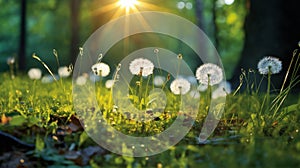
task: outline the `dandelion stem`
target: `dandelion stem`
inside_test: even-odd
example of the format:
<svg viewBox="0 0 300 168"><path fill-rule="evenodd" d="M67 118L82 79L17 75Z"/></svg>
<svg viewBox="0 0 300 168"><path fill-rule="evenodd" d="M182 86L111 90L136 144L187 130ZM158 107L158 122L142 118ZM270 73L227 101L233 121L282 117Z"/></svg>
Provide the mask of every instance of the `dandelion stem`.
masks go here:
<svg viewBox="0 0 300 168"><path fill-rule="evenodd" d="M211 88L210 82L211 84L210 79L210 74L207 74L208 78L208 83L207 96L207 102L208 102L207 106L208 108L211 102L211 91L212 93Z"/></svg>
<svg viewBox="0 0 300 168"><path fill-rule="evenodd" d="M143 79L142 75L140 73L139 87L138 85L139 89L138 91L139 93L138 94L139 96L140 110L142 110L142 104L143 106L142 97L142 93Z"/></svg>
<svg viewBox="0 0 300 168"><path fill-rule="evenodd" d="M155 50L156 52L155 53L157 60L159 70L161 75L162 75L161 65L160 64L158 53L159 52Z"/></svg>
<svg viewBox="0 0 300 168"><path fill-rule="evenodd" d="M146 104L146 99L148 92L148 88L151 78L151 76L148 76L148 78L146 86L146 90L144 96L145 106Z"/></svg>
<svg viewBox="0 0 300 168"><path fill-rule="evenodd" d="M178 78L180 71L181 64L182 58L183 57L182 54L179 54L178 57L178 67L176 77Z"/></svg>
<svg viewBox="0 0 300 168"><path fill-rule="evenodd" d="M43 65L53 78L57 83L57 80L54 75L50 69L39 57L35 55L35 52L32 56L33 58L37 60Z"/></svg>
<svg viewBox="0 0 300 168"><path fill-rule="evenodd" d="M268 80L267 88L266 101L267 104L266 105L266 112L269 113L270 105L270 93L271 79L271 68L269 65Z"/></svg>

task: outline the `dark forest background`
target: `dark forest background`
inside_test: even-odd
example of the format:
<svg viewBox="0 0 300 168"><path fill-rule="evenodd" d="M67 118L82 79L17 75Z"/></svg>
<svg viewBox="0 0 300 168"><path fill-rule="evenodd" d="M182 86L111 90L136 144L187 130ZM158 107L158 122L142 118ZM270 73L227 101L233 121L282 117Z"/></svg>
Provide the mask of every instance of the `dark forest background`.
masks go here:
<svg viewBox="0 0 300 168"><path fill-rule="evenodd" d="M241 68L246 69L250 68L255 69L258 61L263 57L269 55L279 57L284 63L283 70L286 71L292 55L293 50L298 47L298 41L300 41L300 15L299 10L300 4L300 0L274 0L270 1L252 0L213 0L209 1L199 0L144 0L142 1L152 5L152 8L138 7L139 11L150 10L165 11L179 15L197 24L208 36L219 52L226 72L227 77L234 85L238 84ZM31 58L32 53L36 53L46 62L51 66L55 66L55 59L52 55L52 50L56 49L60 55L60 59L63 65L68 65L76 60L78 53L78 48L83 45L90 35L102 25L110 21L115 14L117 9L106 10L108 5L117 1L115 0L5 0L0 0L0 71L7 71L9 67L6 63L7 57L16 57L18 61L18 67L21 71L25 71L32 67L42 67L37 61ZM178 49L178 41L169 40L169 44L174 47L173 52L189 54L190 53L183 48ZM280 85L284 76L284 72L274 77L274 83L275 87ZM132 37L136 40L139 37ZM135 42L130 45L136 45ZM184 32L189 30L181 30Z"/></svg>

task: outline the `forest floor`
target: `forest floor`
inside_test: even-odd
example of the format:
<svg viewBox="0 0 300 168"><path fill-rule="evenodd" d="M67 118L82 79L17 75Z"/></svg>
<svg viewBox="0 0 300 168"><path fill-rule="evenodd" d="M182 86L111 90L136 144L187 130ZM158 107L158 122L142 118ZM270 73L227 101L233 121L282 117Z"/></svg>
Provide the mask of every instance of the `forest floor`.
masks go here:
<svg viewBox="0 0 300 168"><path fill-rule="evenodd" d="M159 167L278 167L296 167L300 165L300 98L298 94L289 94L284 98L284 103L279 105L277 100L283 100L282 95L278 97L279 93L274 92L270 96L271 101L269 107L264 105L265 93L253 92L234 93L227 95L225 110L215 131L205 143L200 143L197 139L208 110L206 99L200 98L200 108L197 118L188 134L177 144L166 151L156 155L144 157L128 157L115 154L103 148L93 141L85 132L73 107L72 88L72 79L66 79L62 81L47 83L43 83L39 80L31 80L25 75L19 75L12 80L8 73L1 73L0 78L0 147L0 167ZM173 122L177 115L177 110L170 108L168 112L159 116L153 121L146 123L141 127L135 122L127 121L119 115L118 110L114 111L105 106L101 110L109 116L110 122L126 124L114 124L115 128L124 132L129 135L133 134L146 135L160 133ZM101 85L101 101L105 101L111 92ZM279 109L275 111L273 107L273 103ZM171 96L167 97L171 99L177 99ZM269 111L263 111L266 107Z"/></svg>

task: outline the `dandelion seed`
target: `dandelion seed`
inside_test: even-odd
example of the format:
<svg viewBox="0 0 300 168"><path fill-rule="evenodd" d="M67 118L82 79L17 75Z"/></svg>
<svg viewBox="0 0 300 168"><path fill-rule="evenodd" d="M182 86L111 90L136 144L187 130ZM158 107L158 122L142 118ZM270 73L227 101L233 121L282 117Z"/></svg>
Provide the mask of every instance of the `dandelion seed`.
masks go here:
<svg viewBox="0 0 300 168"><path fill-rule="evenodd" d="M105 84L105 87L109 89L113 87L114 83L114 80L107 80Z"/></svg>
<svg viewBox="0 0 300 168"><path fill-rule="evenodd" d="M208 84L212 86L213 85L217 84L221 82L223 78L223 74L222 69L218 66L214 64L210 63L206 63L199 67L196 71L196 77L201 84L209 85Z"/></svg>
<svg viewBox="0 0 300 168"><path fill-rule="evenodd" d="M156 86L162 86L163 85L165 81L165 77L161 76L155 76L153 80L153 84Z"/></svg>
<svg viewBox="0 0 300 168"><path fill-rule="evenodd" d="M159 49L154 49L154 53L157 54L159 53Z"/></svg>
<svg viewBox="0 0 300 168"><path fill-rule="evenodd" d="M78 77L77 76L76 83L77 85L82 86L86 84L87 80L87 76L86 75L82 75Z"/></svg>
<svg viewBox="0 0 300 168"><path fill-rule="evenodd" d="M70 76L71 72L67 66L62 66L64 67L59 67L58 71L58 75L62 78L65 78Z"/></svg>
<svg viewBox="0 0 300 168"><path fill-rule="evenodd" d="M9 65L13 65L15 62L15 58L13 57L8 57L7 60L7 64Z"/></svg>
<svg viewBox="0 0 300 168"><path fill-rule="evenodd" d="M110 67L105 63L101 62L102 63L97 63L92 66L92 68L91 68L95 75L105 77L109 75L110 71Z"/></svg>
<svg viewBox="0 0 300 168"><path fill-rule="evenodd" d="M190 91L191 86L190 82L185 79L181 78L177 78L179 79L176 79L171 83L170 88L173 94L174 93L176 95L182 94L180 95L183 95Z"/></svg>
<svg viewBox="0 0 300 168"><path fill-rule="evenodd" d="M258 66L259 73L265 75L269 73L269 69L271 74L276 74L280 72L282 68L282 62L277 58L270 56L266 56L268 57L265 57L261 60L259 61Z"/></svg>
<svg viewBox="0 0 300 168"><path fill-rule="evenodd" d="M28 71L28 75L30 79L36 80L41 78L42 76L42 71L40 69L36 68L32 68Z"/></svg>
<svg viewBox="0 0 300 168"><path fill-rule="evenodd" d="M129 68L130 72L134 75L140 75L145 76L145 77L150 75L153 74L154 66L154 65L150 60L142 58L138 58L134 60L130 63Z"/></svg>

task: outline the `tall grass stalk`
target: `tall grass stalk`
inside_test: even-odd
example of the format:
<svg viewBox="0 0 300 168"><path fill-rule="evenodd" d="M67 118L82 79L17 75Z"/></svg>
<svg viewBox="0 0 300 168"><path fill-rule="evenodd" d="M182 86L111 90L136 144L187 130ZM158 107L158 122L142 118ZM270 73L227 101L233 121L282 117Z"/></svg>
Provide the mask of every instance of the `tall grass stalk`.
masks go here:
<svg viewBox="0 0 300 168"><path fill-rule="evenodd" d="M50 69L45 62L43 62L34 52L32 56L32 57L37 60L43 65L53 78L56 83L57 81L57 79L56 78Z"/></svg>
<svg viewBox="0 0 300 168"><path fill-rule="evenodd" d="M113 94L113 89L114 85L117 80L118 76L118 74L121 68L121 64L118 64L117 68L116 66L116 70L113 76L112 81L113 79L113 84L110 91L110 95L108 103L109 109L112 109L113 107L112 100L113 96L114 92Z"/></svg>
<svg viewBox="0 0 300 168"><path fill-rule="evenodd" d="M292 59L291 60L289 67L286 74L281 88L279 93L272 102L272 104L270 110L274 111L273 112L272 117L273 121L275 119L279 119L278 117L280 117L284 114L280 114L277 116L277 115L286 99L291 90L297 85L299 84L300 80L300 76L296 74L299 72L300 66L300 61L299 63L300 56L300 52L299 54L297 49L295 50L294 50ZM285 84L286 84L290 73L291 75L290 80L289 84L288 84L285 89ZM292 66L294 65L294 67L292 70ZM297 58L294 57L296 57L297 55ZM298 53L298 55L296 54Z"/></svg>

